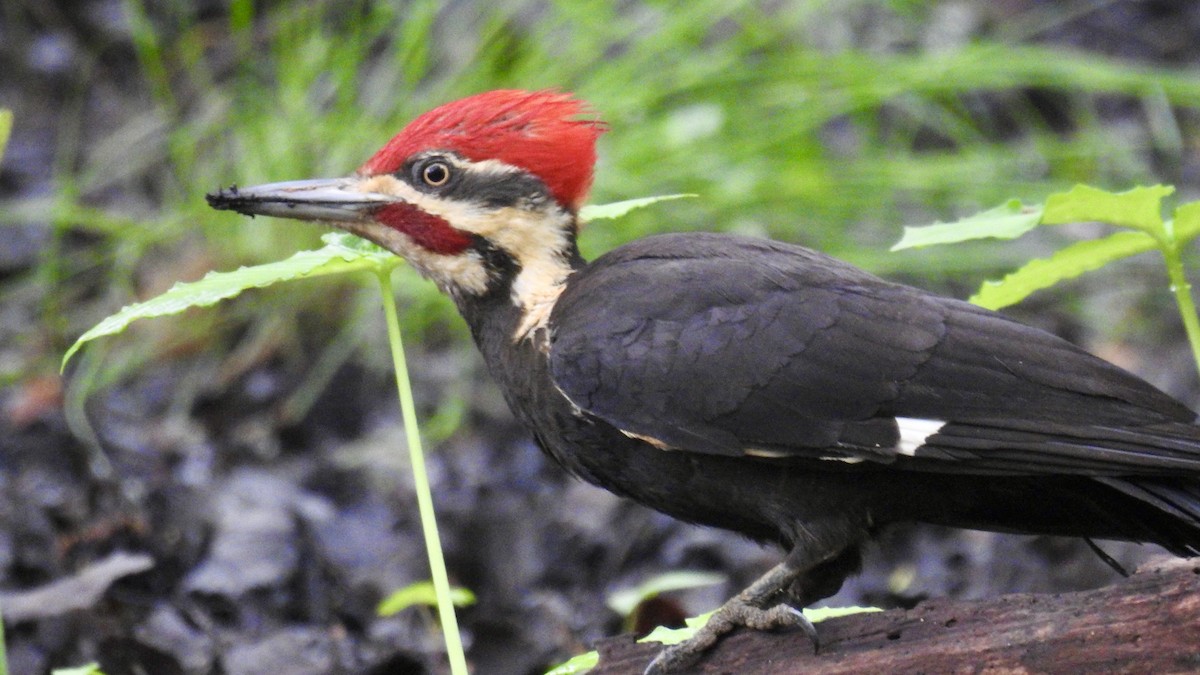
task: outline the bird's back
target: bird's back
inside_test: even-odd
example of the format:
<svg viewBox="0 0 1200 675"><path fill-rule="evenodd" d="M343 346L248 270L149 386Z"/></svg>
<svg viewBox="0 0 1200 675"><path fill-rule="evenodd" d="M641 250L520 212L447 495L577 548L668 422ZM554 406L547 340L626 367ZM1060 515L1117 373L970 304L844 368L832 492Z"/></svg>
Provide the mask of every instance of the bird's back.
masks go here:
<svg viewBox="0 0 1200 675"><path fill-rule="evenodd" d="M922 520L965 527L1157 541L1179 552L1195 551L1200 543L1200 432L1189 409L1140 379L1052 335L975 306L883 280L809 249L765 240L715 234L680 234L645 238L600 257L574 274L552 312L549 369L556 388L584 413L642 442L645 453L719 456L726 465L762 467L738 473L760 483L764 512L791 511L768 520L811 522L822 510L851 512L853 521ZM727 488L740 494L757 488L730 480ZM775 490L790 479L792 489Z"/></svg>

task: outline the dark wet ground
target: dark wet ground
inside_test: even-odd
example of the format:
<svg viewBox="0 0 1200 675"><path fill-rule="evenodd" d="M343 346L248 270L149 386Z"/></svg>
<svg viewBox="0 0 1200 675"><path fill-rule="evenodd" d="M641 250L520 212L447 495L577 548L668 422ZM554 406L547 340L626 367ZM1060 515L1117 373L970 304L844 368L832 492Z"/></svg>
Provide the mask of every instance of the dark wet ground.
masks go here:
<svg viewBox="0 0 1200 675"><path fill-rule="evenodd" d="M98 444L69 432L59 382L52 376L15 379L0 394L0 577L11 673L25 674L97 660L109 674L419 673L440 671L441 640L433 615L422 608L379 619L374 606L388 592L428 577L390 376L354 364L342 368L304 419L290 422L280 409L298 381L288 363L266 359L225 380L209 376L186 407L171 392L209 365L187 353L145 366L117 388L102 388L85 406ZM411 356L420 398L451 381L474 383L463 428L428 456L452 581L477 593L478 603L460 612L470 659L481 673L539 673L600 637L621 631L622 618L605 606L606 595L671 570L710 570L727 575L727 583L678 595L689 614L709 609L777 561L778 553L727 534L685 526L570 479L543 457L511 419L476 361L456 346ZM1106 584L1115 577L1081 542L957 532L921 526L892 531L870 550L865 569L830 604L910 605L927 596L982 597L1015 590L1062 591ZM80 35L104 35L121 3L101 1L55 5L70 20L54 20L43 34L0 36L0 65L21 78L0 77L0 101L27 118L4 160L0 189L9 198L47 193L55 143L55 107L63 102ZM1168 62L1195 62L1200 13L1188 3L1119 3L1055 34L1061 42ZM32 268L51 234L45 224L6 227L0 246L0 275L10 282ZM19 342L43 309L10 283L3 303L7 359L20 358ZM1173 342L1163 353L1134 360L1161 369L1147 374L1195 403L1190 367ZM1131 568L1153 550L1114 543L1107 551ZM96 83L92 103L110 106L129 83ZM129 49L115 49L107 58L131 58Z"/></svg>

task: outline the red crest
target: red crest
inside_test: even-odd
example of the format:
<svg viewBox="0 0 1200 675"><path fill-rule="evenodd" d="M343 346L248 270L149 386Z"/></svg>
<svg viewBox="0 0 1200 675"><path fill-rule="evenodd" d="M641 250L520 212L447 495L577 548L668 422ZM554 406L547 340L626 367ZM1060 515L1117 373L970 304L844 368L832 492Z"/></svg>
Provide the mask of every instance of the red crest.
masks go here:
<svg viewBox="0 0 1200 675"><path fill-rule="evenodd" d="M576 209L582 205L592 181L596 140L608 127L596 118L586 104L568 94L551 91L494 90L448 103L420 115L394 137L359 169L361 176L395 172L414 153L430 150L453 151L472 161L494 159L531 172L543 181L560 204Z"/></svg>

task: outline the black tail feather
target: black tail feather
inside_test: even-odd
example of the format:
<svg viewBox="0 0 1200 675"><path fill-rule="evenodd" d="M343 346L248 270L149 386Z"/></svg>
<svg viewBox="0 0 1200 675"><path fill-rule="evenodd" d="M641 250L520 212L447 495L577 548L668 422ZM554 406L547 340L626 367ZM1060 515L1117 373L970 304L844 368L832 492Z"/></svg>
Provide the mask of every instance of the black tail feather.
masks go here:
<svg viewBox="0 0 1200 675"><path fill-rule="evenodd" d="M1129 477L1125 478L1095 478L1100 482L1157 509L1161 516L1150 521L1142 519L1141 525L1154 535L1145 539L1163 546L1175 554L1186 557L1200 556L1200 485L1194 480L1182 479Z"/></svg>
<svg viewBox="0 0 1200 675"><path fill-rule="evenodd" d="M1123 577L1128 578L1131 574L1123 566L1105 551L1090 537L1083 537L1084 541L1096 556L1110 568Z"/></svg>

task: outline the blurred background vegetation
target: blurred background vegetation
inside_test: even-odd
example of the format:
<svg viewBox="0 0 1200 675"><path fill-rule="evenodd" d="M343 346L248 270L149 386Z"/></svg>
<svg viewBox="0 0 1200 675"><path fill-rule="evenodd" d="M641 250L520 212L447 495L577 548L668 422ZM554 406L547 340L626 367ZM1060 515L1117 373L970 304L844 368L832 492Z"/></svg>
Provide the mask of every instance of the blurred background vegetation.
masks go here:
<svg viewBox="0 0 1200 675"><path fill-rule="evenodd" d="M887 253L905 226L959 218L1015 197L1031 203L1080 181L1115 190L1160 182L1179 186L1179 199L1196 199L1200 163L1200 4L1162 0L690 0L477 0L368 2L337 0L0 0L0 106L15 111L13 135L0 167L0 357L0 587L28 586L58 578L96 552L122 546L152 552L157 564L150 594L176 602L193 567L210 558L213 525L172 500L183 494L204 515L234 466L265 466L298 492L344 505L378 499L393 508L366 540L381 547L403 528L405 482L372 462L364 479L336 449L395 421L385 338L372 286L353 279L289 284L245 295L216 309L147 323L84 348L64 381L58 374L60 356L77 336L120 307L215 270L275 260L317 245L322 228L210 211L203 195L222 186L349 174L414 115L457 97L498 87L576 91L612 126L601 141L593 203L682 192L698 194L584 228L581 245L589 257L650 232L730 230L811 245L887 276L964 297L983 280L1097 231L1092 225L1044 228L1017 241ZM605 507L601 498L553 483L485 377L450 303L405 268L396 280L426 434L440 444L442 487L453 575L480 595L476 618L490 610L519 619L552 646L531 651L504 629L491 631L522 658L546 663L606 629L603 607L582 604L626 577L683 563L718 569L723 559L706 546L658 544L672 525ZM1150 253L1011 309L1134 370L1196 407L1200 394L1161 266ZM875 602L882 595L984 595L1009 590L1061 590L1099 582L1070 565L1058 545L1030 565L975 537L956 549L939 535L908 562L867 563L865 590L846 601ZM64 665L94 653L95 626L84 626L45 651ZM339 586L330 596L358 639L374 625L369 601L352 613L355 594ZM526 603L529 589L565 591L563 629L524 619L557 615ZM290 605L263 603L244 624L301 621L288 580L277 586ZM487 621L468 618L482 664ZM536 516L549 534L512 544ZM551 489L564 508L528 508ZM11 554L9 531L36 543ZM598 553L591 545L615 536L617 554ZM541 552L548 572L518 557ZM336 540L328 549L346 552L362 542ZM426 574L420 559L397 578ZM762 560L744 557L743 577ZM494 495L520 491L511 506ZM218 624L242 624L215 610ZM951 566L928 571L931 558Z"/></svg>
<svg viewBox="0 0 1200 675"><path fill-rule="evenodd" d="M5 49L18 67L5 76L5 104L16 110L15 132L4 175L0 220L34 245L6 271L2 293L36 303L20 334L5 343L0 375L8 381L51 370L72 338L121 305L206 271L279 258L315 244L319 229L216 213L206 208L202 195L220 186L347 174L417 113L456 97L496 87L554 88L578 92L613 126L602 142L594 203L664 193L695 192L700 198L666 204L585 230L583 246L589 256L650 232L697 229L749 232L809 244L887 275L959 280L959 292L1039 251L1037 243L886 254L903 225L959 217L1015 196L1031 202L1080 180L1111 188L1161 181L1192 188L1200 79L1171 65L1191 62L1197 51L1155 15L1153 2L914 2L910 0L625 2L518 0L499 2L145 2L9 3L3 7ZM299 316L332 328L352 319L354 290L312 285L242 300L233 315L205 316L120 341L101 370L113 374L170 350L253 350L293 333ZM411 329L460 340L465 333L430 286L406 277L398 285L408 296ZM1122 33L1122 16L1141 13L1137 29ZM1084 32L1088 16L1106 17Z"/></svg>

